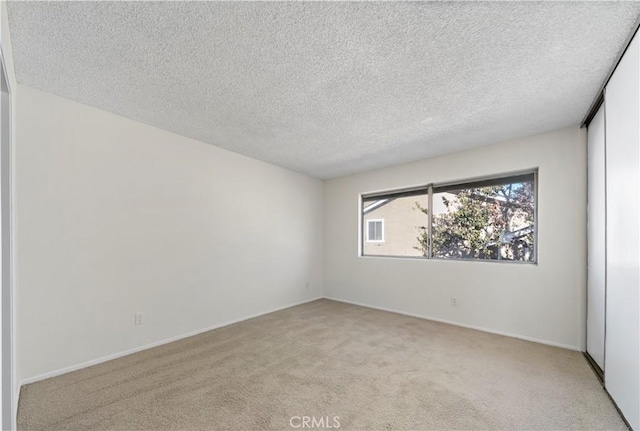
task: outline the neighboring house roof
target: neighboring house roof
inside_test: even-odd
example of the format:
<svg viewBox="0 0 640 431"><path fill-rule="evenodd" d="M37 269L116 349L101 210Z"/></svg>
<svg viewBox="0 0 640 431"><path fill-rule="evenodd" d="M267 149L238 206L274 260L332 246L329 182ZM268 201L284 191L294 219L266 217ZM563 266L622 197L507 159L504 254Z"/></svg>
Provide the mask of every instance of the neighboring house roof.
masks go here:
<svg viewBox="0 0 640 431"><path fill-rule="evenodd" d="M395 199L393 198L390 198L386 199L382 199L374 202L368 206L363 209L363 214L367 214L372 211L381 207L393 201Z"/></svg>

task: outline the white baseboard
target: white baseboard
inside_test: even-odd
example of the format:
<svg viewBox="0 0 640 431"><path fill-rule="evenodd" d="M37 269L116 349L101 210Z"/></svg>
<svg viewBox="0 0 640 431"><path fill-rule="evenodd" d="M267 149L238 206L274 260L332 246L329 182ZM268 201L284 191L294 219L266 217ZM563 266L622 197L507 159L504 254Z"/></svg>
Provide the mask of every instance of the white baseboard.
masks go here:
<svg viewBox="0 0 640 431"><path fill-rule="evenodd" d="M523 340L551 346L558 347L580 352L581 348L577 346L568 345L521 335L491 329L443 319L441 319L419 314L406 312L388 308L382 307L341 299L326 296L323 298L330 300L364 307L413 317L452 325L476 330Z"/></svg>
<svg viewBox="0 0 640 431"><path fill-rule="evenodd" d="M102 363L125 356L145 350L190 337L206 332L237 323L271 313L318 300L324 298L320 296L314 298L291 304L246 316L236 319L224 322L205 328L200 329L176 336L109 355L56 370L31 377L21 380L18 389L18 394L20 391L20 387L27 384L34 383L49 378L54 377L85 368Z"/></svg>
<svg viewBox="0 0 640 431"><path fill-rule="evenodd" d="M21 386L64 374L125 356L193 336L233 324L278 311L324 298L330 300L398 314L439 322L509 337L567 349L577 351L582 351L579 347L549 341L491 329L423 315L347 300L324 296L325 297L318 297L284 306L232 320L223 322L209 327L200 329L173 337L137 347L95 359L49 372L27 378L21 381L17 391L19 396Z"/></svg>

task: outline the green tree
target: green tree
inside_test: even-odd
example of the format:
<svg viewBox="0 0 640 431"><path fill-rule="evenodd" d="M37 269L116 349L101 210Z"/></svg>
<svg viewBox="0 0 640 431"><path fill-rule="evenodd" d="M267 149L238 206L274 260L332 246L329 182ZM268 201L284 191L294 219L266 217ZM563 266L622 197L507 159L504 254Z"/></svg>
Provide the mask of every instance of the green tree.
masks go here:
<svg viewBox="0 0 640 431"><path fill-rule="evenodd" d="M445 195L435 194L434 199L441 198L446 211L433 217L433 255L437 257L455 258L488 259L533 260L534 191L532 183L515 183L510 184L470 189L453 192L455 198L449 198ZM417 240L419 244L417 248L427 255L429 243L427 227L422 226ZM416 207L426 214L428 210L416 203Z"/></svg>

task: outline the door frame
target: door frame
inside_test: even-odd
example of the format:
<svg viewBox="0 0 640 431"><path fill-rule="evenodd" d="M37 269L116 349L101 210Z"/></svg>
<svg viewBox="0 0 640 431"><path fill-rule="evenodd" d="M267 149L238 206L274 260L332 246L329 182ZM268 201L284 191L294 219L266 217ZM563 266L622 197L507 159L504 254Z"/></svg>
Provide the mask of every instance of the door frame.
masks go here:
<svg viewBox="0 0 640 431"><path fill-rule="evenodd" d="M0 82L2 93L2 97L0 109L0 123L7 128L0 137L0 206L1 252L1 293L2 303L0 312L1 320L1 362L2 388L1 401L2 421L1 426L3 430L12 430L16 428L16 419L18 390L17 383L15 338L16 340L15 309L16 300L14 279L15 269L14 249L13 196L13 117L12 113L13 99L13 94L6 66L4 52L0 46Z"/></svg>

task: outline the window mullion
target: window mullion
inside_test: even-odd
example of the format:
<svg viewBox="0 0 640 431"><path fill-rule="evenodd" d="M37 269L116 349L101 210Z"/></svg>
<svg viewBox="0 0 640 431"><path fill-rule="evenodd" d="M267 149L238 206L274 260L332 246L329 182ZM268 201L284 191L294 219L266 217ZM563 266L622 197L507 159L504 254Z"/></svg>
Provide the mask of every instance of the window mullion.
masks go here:
<svg viewBox="0 0 640 431"><path fill-rule="evenodd" d="M433 238L432 240L433 230L432 224L433 218L433 187L429 185L428 190L428 198L427 219L428 243L427 258L431 259L433 255Z"/></svg>

